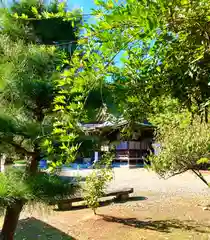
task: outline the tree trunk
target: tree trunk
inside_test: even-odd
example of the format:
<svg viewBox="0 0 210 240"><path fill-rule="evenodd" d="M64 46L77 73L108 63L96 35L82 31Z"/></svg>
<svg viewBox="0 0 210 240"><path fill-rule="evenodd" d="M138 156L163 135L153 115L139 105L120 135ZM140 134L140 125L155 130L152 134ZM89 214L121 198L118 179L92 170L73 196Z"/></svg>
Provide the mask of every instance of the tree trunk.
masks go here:
<svg viewBox="0 0 210 240"><path fill-rule="evenodd" d="M205 122L208 123L208 107L205 107Z"/></svg>
<svg viewBox="0 0 210 240"><path fill-rule="evenodd" d="M194 117L194 112L191 112L191 117L190 124L193 125Z"/></svg>
<svg viewBox="0 0 210 240"><path fill-rule="evenodd" d="M31 156L31 161L29 165L28 170L27 170L30 175L33 175L37 173L38 169L38 165L41 157L40 156L40 152L39 148L37 144L35 144L34 151L34 153L32 157Z"/></svg>
<svg viewBox="0 0 210 240"><path fill-rule="evenodd" d="M34 156L31 157L31 161L29 166L28 169L28 173L32 175L35 174L36 174L36 173L38 169L39 157L40 159L39 154L35 153L34 152Z"/></svg>
<svg viewBox="0 0 210 240"><path fill-rule="evenodd" d="M6 211L6 215L5 215L3 227L0 236L0 240L13 240L14 238L15 231L18 223L19 216L24 205L22 201L18 200L10 206L7 207Z"/></svg>

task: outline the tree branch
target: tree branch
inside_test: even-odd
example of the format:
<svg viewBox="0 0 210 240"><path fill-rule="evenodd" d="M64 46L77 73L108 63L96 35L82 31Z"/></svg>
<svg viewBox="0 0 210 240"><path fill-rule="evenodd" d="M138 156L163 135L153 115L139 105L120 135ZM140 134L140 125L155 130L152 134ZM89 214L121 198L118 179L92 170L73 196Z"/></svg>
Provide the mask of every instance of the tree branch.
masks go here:
<svg viewBox="0 0 210 240"><path fill-rule="evenodd" d="M14 142L8 142L8 144L10 144L14 147L16 152L19 153L24 154L30 156L34 156L35 153L33 152L31 152L27 150L23 147L20 145Z"/></svg>
<svg viewBox="0 0 210 240"><path fill-rule="evenodd" d="M203 176L199 171L198 169L197 171L193 169L192 168L192 172L196 174L196 176L198 176L209 188L209 184Z"/></svg>
<svg viewBox="0 0 210 240"><path fill-rule="evenodd" d="M165 181L166 180L177 175L179 175L184 173L189 169L184 169L184 170L176 172L172 174L171 175L170 173L168 177L164 177Z"/></svg>

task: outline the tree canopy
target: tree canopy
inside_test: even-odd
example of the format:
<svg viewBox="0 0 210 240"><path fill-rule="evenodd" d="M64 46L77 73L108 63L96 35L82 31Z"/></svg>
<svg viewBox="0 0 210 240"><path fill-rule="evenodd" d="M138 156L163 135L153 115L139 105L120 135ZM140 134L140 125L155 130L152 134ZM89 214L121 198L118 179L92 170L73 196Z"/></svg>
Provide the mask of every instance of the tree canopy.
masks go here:
<svg viewBox="0 0 210 240"><path fill-rule="evenodd" d="M78 27L82 19L81 19L78 9L73 13L67 10L67 6L65 2L60 3L56 0L51 1L48 3L44 3L44 1L30 0L23 0L19 1L14 1L10 8L3 12L2 17L4 27L3 32L10 35L13 40L20 39L20 38L26 42L33 43L49 45L62 44L72 42L72 46L75 48L78 38L77 32L79 28ZM59 14L63 11L67 14L76 16L74 26L72 25L72 21L67 19L63 20L64 14Z"/></svg>
<svg viewBox="0 0 210 240"><path fill-rule="evenodd" d="M209 40L208 32L209 10L210 5L207 0L193 1L171 1L170 5L166 0L150 1L137 1L129 0L124 3L113 1L96 1L97 7L92 13L97 19L95 23L90 25L85 24L84 34L79 41L81 47L75 51L69 64L70 68L64 74L58 85L62 89L55 101L55 110L61 114L63 121L58 123L62 125L62 131L56 131L61 138L67 137L69 131L76 133L75 123L82 120L84 113L84 107L91 91L99 87L103 90L106 83L110 81L110 89L119 114L131 122L136 121L141 121L146 118L156 119L160 124L174 122L180 125L180 118L185 120L185 123L191 124L199 116L202 121L208 122L209 82L208 62ZM63 88L66 94L78 93L76 98L68 104ZM75 151L72 141L73 137L68 145L63 145L63 150L69 151L69 145ZM121 67L115 63L119 60L120 55L122 63Z"/></svg>
<svg viewBox="0 0 210 240"><path fill-rule="evenodd" d="M12 239L22 207L28 201L47 200L54 196L61 197L66 190L67 195L73 194L73 188L60 180L48 175L38 174L38 166L43 154L41 147L45 139L51 135L53 128L53 124L56 114L53 110L53 101L58 90L56 84L56 79L58 79L60 74L59 69L63 69L64 61L70 60L67 52L55 47L56 43L62 43L62 41L72 41L76 43L77 39L77 26L72 27L72 19L69 20L63 16L74 15L66 10L64 5L55 2L48 6L43 4L39 1L22 1L16 2L9 8L1 9L0 52L0 80L1 84L0 95L0 140L2 153L10 154L10 157L18 159L26 158L27 166L24 172L13 172L0 176L2 183L7 185L2 188L0 204L7 208L3 227L1 234L1 239ZM62 190L58 193L48 191L53 186ZM42 16L47 14L50 15L51 19L39 19L39 15ZM19 181L19 189L13 187L13 191L10 190L16 181ZM80 23L76 17L75 24ZM59 32L56 28L60 28Z"/></svg>

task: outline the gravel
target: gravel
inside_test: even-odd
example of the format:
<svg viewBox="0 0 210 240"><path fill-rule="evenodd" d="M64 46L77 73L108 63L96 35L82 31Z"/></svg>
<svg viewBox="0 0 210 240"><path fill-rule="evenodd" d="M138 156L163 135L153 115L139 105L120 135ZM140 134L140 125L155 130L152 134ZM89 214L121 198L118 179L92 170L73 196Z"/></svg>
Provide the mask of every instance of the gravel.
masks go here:
<svg viewBox="0 0 210 240"><path fill-rule="evenodd" d="M109 186L109 189L134 188L134 192L139 194L145 192L153 194L170 195L205 195L210 196L210 189L194 174L190 172L187 172L183 174L175 176L166 180L162 179L155 173L146 169L140 168L133 169L123 168L114 168L114 178L112 182ZM66 171L61 173L61 175L66 176L73 176L75 177L79 175L83 177L87 176L92 170L72 170ZM210 174L204 176L210 183Z"/></svg>
<svg viewBox="0 0 210 240"><path fill-rule="evenodd" d="M156 174L152 172L145 169L116 169L115 171L114 180L110 186L111 188L133 187L136 192L146 192L166 194L175 195L192 194L196 195L197 194L210 195L210 188L203 183L195 174L189 172L179 175L170 178L166 180L162 179ZM210 174L206 176L206 180L210 182Z"/></svg>

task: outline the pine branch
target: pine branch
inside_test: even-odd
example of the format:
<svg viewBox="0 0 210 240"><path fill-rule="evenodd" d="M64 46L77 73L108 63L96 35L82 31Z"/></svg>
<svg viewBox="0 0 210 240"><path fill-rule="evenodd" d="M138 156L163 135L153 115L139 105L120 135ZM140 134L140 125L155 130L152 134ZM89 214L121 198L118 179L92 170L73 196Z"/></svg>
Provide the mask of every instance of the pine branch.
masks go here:
<svg viewBox="0 0 210 240"><path fill-rule="evenodd" d="M33 152L31 152L25 149L25 148L18 144L14 142L10 142L11 145L15 148L16 152L24 154L30 156L34 156L35 153Z"/></svg>
<svg viewBox="0 0 210 240"><path fill-rule="evenodd" d="M29 151L23 147L19 144L16 143L12 141L4 141L6 140L2 141L2 139L0 143L2 142L7 143L14 147L16 152L22 154L29 156L34 156L35 153L30 151Z"/></svg>

